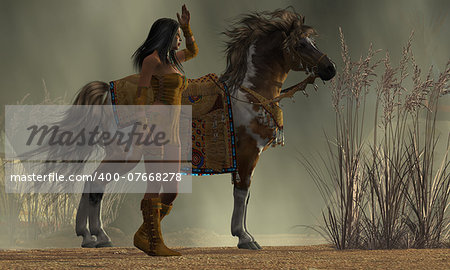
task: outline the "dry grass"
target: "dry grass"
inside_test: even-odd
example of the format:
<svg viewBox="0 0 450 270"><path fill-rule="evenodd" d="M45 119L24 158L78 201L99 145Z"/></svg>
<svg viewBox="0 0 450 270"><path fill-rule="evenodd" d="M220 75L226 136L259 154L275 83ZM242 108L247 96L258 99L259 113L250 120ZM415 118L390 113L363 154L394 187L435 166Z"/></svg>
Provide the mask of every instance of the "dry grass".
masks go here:
<svg viewBox="0 0 450 270"><path fill-rule="evenodd" d="M54 233L65 229L68 227L74 227L76 213L81 194L58 194L50 193L46 194L26 193L5 193L5 166L8 166L17 173L26 173L21 163L3 160L4 154L0 159L1 163L0 174L0 224L8 229L3 231L7 237L10 245L14 245L18 242L29 240L35 240L44 238ZM121 202L125 194L106 194L103 198L103 205L102 210L103 224L106 225L114 221L117 216L117 211L120 207ZM43 84L44 94L41 102L34 105L66 105L71 103L66 92L63 96L52 98L43 79ZM31 94L27 94L16 104L20 105L25 105L30 104L26 101ZM4 144L5 137L3 135L0 143Z"/></svg>
<svg viewBox="0 0 450 270"><path fill-rule="evenodd" d="M439 137L436 133L437 104L442 96L449 93L450 60L443 72L434 77L431 67L424 79L421 75L421 69L416 63L411 49L412 35L402 52L402 57L398 66L393 68L388 52L381 60L375 60L379 51L375 51L370 47L366 56L355 62L351 61L348 48L341 30L341 37L343 68L332 81L333 104L336 114L336 138L332 140L327 136L329 149L327 158L322 158L326 168L327 175L315 164L305 158L301 160L314 180L327 206L323 214L324 226L320 227L325 236L337 249L358 248L373 249L388 248L428 248L441 247L448 241L449 223L447 207L450 190L450 163L447 159L449 149L448 142L443 160L437 160L435 152ZM365 116L367 93L375 87L376 101L373 124L374 135L371 141L363 139L364 124L368 122ZM419 120L420 114L426 114L424 125ZM381 68L381 77L374 71ZM372 87L376 78L376 86ZM443 134L449 138L450 134Z"/></svg>

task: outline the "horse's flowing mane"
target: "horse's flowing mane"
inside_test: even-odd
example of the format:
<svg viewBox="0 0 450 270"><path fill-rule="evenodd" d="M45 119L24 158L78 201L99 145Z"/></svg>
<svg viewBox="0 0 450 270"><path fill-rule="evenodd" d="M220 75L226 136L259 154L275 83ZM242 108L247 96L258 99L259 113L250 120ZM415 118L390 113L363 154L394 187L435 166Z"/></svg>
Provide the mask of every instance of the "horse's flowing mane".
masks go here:
<svg viewBox="0 0 450 270"><path fill-rule="evenodd" d="M256 12L248 14L244 14L242 18L232 24L230 28L223 32L229 39L225 44L226 46L225 52L227 55L227 67L220 79L227 82L231 89L238 87L241 85L247 70L247 55L250 45L259 38L269 35L275 31L281 31L286 34L286 38L283 42L282 47L284 48L290 45L291 42L296 42L297 38L303 33L310 34L315 34L314 29L303 24L303 17L294 11L287 10L289 7L285 9L278 9L274 11ZM295 35L290 35L290 33L295 33Z"/></svg>

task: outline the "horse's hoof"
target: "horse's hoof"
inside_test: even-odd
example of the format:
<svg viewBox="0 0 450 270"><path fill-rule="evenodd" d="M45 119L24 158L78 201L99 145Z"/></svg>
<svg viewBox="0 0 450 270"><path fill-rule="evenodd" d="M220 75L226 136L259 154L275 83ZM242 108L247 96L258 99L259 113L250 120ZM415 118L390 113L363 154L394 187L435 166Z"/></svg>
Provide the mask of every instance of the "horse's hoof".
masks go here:
<svg viewBox="0 0 450 270"><path fill-rule="evenodd" d="M111 247L113 247L112 242L110 241L107 242L99 243L95 245L96 248Z"/></svg>
<svg viewBox="0 0 450 270"><path fill-rule="evenodd" d="M256 250L261 249L257 247L260 245L255 245L256 242L252 241L254 242L250 242L238 244L238 248L241 249L245 249Z"/></svg>
<svg viewBox="0 0 450 270"><path fill-rule="evenodd" d="M258 249L262 249L262 247L255 241L253 242L252 242Z"/></svg>
<svg viewBox="0 0 450 270"><path fill-rule="evenodd" d="M96 246L96 241L88 241L90 242L85 242L81 244L81 247L84 248L95 248Z"/></svg>
<svg viewBox="0 0 450 270"><path fill-rule="evenodd" d="M81 245L82 248L95 248L97 244L97 239L95 237L91 236L90 235L88 240L87 238L89 237L86 237L83 241Z"/></svg>

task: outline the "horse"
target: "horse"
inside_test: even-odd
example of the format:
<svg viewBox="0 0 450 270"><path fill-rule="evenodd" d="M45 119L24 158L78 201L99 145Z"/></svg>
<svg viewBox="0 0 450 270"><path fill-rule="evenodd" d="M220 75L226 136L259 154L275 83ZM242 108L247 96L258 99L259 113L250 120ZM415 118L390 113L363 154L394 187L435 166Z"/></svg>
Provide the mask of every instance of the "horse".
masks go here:
<svg viewBox="0 0 450 270"><path fill-rule="evenodd" d="M233 186L234 207L231 222L231 234L239 238L237 248L244 249L258 250L262 248L246 228L246 214L249 201L252 176L261 153L274 143L281 143L278 137L283 128L279 121L272 116L278 107L279 98L282 94L282 86L290 70L301 71L312 75L308 78L319 78L325 81L332 79L336 73L335 65L327 56L317 48L313 39L317 32L310 26L305 25L305 17L289 9L278 9L274 11L256 12L246 14L230 26L223 34L228 37L225 52L227 56L226 69L219 80L228 87L231 99L231 106L235 130L237 171L230 173ZM81 247L106 247L112 245L111 239L104 231L101 218L101 206L103 193L88 193L87 182L80 200L76 217L76 234L83 237ZM77 95L73 105L111 105L111 96L108 83L96 81L85 85ZM272 124L262 120L259 116L262 111L267 111L272 117ZM121 173L129 172L138 163L125 163ZM106 159L108 159L108 153L116 151L105 147Z"/></svg>

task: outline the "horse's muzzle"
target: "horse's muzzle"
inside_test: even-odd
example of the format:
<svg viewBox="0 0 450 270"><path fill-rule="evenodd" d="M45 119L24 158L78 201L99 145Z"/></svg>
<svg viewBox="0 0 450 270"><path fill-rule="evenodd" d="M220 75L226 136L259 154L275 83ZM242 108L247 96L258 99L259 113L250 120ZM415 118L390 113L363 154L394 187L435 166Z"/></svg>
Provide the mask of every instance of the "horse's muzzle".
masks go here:
<svg viewBox="0 0 450 270"><path fill-rule="evenodd" d="M325 81L327 81L333 78L336 74L336 69L335 65L332 61L328 60L323 62L326 62L322 64L321 62L319 65L318 74L321 79Z"/></svg>

